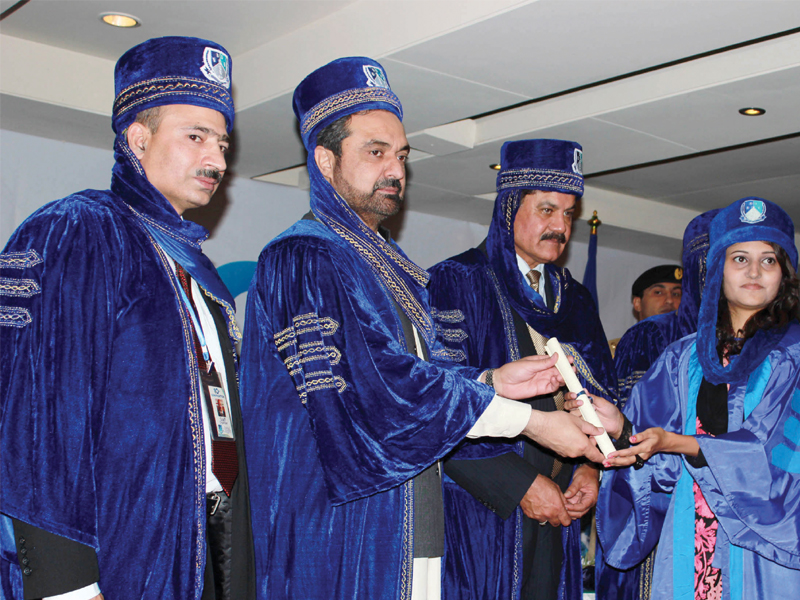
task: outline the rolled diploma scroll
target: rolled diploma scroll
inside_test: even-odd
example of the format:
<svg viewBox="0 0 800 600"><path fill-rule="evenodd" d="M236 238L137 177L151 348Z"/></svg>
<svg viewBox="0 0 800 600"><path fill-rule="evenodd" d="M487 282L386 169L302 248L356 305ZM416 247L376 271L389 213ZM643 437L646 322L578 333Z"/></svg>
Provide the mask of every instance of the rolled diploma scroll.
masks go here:
<svg viewBox="0 0 800 600"><path fill-rule="evenodd" d="M584 420L597 427L604 428L590 400L575 374L563 349L558 340L554 337L548 340L545 347L549 356L558 353L556 367L562 376L570 392L574 392L584 403L578 408ZM606 457L616 449L608 435L605 431L600 435L594 436L600 449Z"/></svg>

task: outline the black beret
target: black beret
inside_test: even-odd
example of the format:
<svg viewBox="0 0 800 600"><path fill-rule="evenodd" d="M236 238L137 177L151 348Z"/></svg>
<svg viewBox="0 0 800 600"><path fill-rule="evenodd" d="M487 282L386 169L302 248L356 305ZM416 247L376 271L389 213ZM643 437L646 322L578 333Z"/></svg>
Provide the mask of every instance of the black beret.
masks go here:
<svg viewBox="0 0 800 600"><path fill-rule="evenodd" d="M646 289L651 286L658 283L676 283L680 284L683 276L683 271L680 265L659 265L646 271L636 279L632 287L632 296L637 297L641 297Z"/></svg>

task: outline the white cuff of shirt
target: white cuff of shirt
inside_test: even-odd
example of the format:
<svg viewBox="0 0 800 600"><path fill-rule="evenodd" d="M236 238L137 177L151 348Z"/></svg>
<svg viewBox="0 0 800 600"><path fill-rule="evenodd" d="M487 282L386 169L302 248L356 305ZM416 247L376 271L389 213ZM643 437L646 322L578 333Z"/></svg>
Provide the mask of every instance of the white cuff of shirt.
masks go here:
<svg viewBox="0 0 800 600"><path fill-rule="evenodd" d="M101 593L98 583L94 583L83 588L55 596L43 598L43 600L90 600Z"/></svg>
<svg viewBox="0 0 800 600"><path fill-rule="evenodd" d="M501 437L512 438L520 435L529 422L532 409L530 405L495 395L493 399L480 417L467 434L467 438L492 437Z"/></svg>

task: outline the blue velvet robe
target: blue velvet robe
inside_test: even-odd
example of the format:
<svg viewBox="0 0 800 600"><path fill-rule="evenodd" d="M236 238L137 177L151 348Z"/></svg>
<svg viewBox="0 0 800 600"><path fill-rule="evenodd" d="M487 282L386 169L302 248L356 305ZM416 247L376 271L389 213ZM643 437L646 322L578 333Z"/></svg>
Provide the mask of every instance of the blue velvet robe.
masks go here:
<svg viewBox="0 0 800 600"><path fill-rule="evenodd" d="M445 455L461 441L493 397L492 389L475 381L481 371L425 362L406 351L402 326L391 295L358 252L323 222L303 219L268 244L261 254L248 298L242 361L242 395L251 483L259 594L260 599L409 598L411 586L413 538L413 477ZM429 354L441 357L443 349L434 342ZM427 309L427 293L420 287L420 298Z"/></svg>
<svg viewBox="0 0 800 600"><path fill-rule="evenodd" d="M679 455L661 453L650 458L641 470L625 469L608 472L603 479L597 510L598 534L608 565L625 570L640 562L658 542L652 599L694 599L694 505L691 482L696 482L719 522L714 566L722 569L724 599L769 599L785 597L800 588L800 390L800 327L795 323L744 381L730 385L728 405L728 433L715 437L700 435L696 437L709 466L694 469ZM677 433L695 434L696 400L702 375L695 348L696 334L672 344L635 388L624 410L637 432L656 425Z"/></svg>
<svg viewBox="0 0 800 600"><path fill-rule="evenodd" d="M432 267L430 289L437 329L454 361L481 369L496 367L521 357L508 299L487 256L480 249L472 249ZM451 479L445 478L446 548L444 582L445 598L518 598L520 591L522 567L522 510L518 507L510 518L503 520L485 507ZM555 295L555 312L572 318L554 318L540 325L535 321L531 325L546 336L556 336L575 359L579 378L589 392L611 399L615 396L615 377L607 342L593 301L588 291L565 270L548 264L545 269ZM564 553L562 564L561 598L582 598L580 546L580 520L562 529ZM524 443L511 440L484 440L466 440L449 459L454 460L480 459L514 451L522 457ZM515 274L522 279L518 269Z"/></svg>
<svg viewBox="0 0 800 600"><path fill-rule="evenodd" d="M85 190L39 208L12 236L0 257L0 281L6 285L0 296L0 533L4 596L21 599L21 577L8 515L96 549L102 590L108 598L201 598L206 552L205 462L198 372L189 317L178 293L178 283L150 228L157 228L185 252L179 260L206 291L224 306L230 335L236 334L232 305L218 299L221 279L210 284L218 293L209 293L202 280L215 275L210 262L198 249L208 233L201 226L182 219L144 177L140 165L118 146L111 191ZM233 493L243 484L247 477L239 477Z"/></svg>

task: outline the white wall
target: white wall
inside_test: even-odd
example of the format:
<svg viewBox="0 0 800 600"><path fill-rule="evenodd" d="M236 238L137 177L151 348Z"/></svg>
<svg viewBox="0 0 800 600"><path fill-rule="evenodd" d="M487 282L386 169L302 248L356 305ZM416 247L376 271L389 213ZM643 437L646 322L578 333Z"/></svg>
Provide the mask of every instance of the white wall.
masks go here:
<svg viewBox="0 0 800 600"><path fill-rule="evenodd" d="M0 130L0 240L3 246L16 227L33 211L47 202L86 188L106 189L109 185L113 156L111 150L103 150ZM237 261L255 261L264 245L309 210L307 192L293 188L232 177L227 180L209 207L190 212L187 216L211 228L212 235L203 249L218 267ZM480 243L489 228L476 224L409 211L393 222L401 226L394 236L408 255L426 269L441 260ZM600 247L598 254L598 289L601 317L609 338L619 337L634 321L630 311L630 287L634 279L647 268L663 263L663 259ZM586 261L587 244L571 242L566 265L577 279L582 279ZM237 297L238 313L241 321L246 293Z"/></svg>

